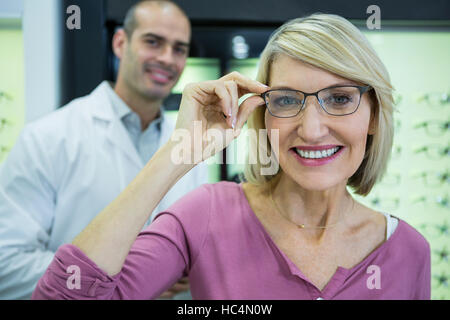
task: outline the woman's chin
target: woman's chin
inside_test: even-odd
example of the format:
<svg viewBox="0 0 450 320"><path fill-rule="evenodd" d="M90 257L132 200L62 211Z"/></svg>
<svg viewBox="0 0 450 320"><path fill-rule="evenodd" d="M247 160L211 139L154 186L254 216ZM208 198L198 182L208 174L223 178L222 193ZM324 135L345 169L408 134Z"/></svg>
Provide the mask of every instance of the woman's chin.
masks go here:
<svg viewBox="0 0 450 320"><path fill-rule="evenodd" d="M311 176L297 175L290 178L300 187L305 190L311 191L315 191L319 192L322 191L326 191L346 183L346 181L339 179L330 179L330 177L316 176L318 175Z"/></svg>

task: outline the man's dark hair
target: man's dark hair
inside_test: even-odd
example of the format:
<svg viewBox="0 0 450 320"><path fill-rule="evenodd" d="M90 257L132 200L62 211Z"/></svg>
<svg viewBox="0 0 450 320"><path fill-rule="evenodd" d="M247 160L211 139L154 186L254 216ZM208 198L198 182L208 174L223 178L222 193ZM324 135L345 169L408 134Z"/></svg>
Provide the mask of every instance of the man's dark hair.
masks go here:
<svg viewBox="0 0 450 320"><path fill-rule="evenodd" d="M138 26L138 22L135 14L137 9L142 5L146 3L152 3L156 4L160 6L166 6L171 5L177 8L187 17L187 16L181 8L176 4L172 1L168 0L142 0L132 5L134 6L130 7L126 14L123 25L123 28L129 40L131 37L134 31L137 27Z"/></svg>

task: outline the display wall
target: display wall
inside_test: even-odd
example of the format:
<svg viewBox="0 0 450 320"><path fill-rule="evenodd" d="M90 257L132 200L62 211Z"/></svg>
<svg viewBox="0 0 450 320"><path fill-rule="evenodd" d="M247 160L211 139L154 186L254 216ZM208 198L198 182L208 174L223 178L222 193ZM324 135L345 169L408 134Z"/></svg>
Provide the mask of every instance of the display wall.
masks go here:
<svg viewBox="0 0 450 320"><path fill-rule="evenodd" d="M380 32L364 32L389 70L393 84L396 90L397 111L393 117L396 121L393 153L386 176L362 202L375 209L395 215L411 224L425 236L431 245L432 275L432 299L450 299L450 290L448 286L449 269L448 252L450 241L448 226L450 210L449 199L450 132L449 128L450 118L450 32L406 32L386 31Z"/></svg>
<svg viewBox="0 0 450 320"><path fill-rule="evenodd" d="M8 153L13 146L23 126L25 117L24 106L24 72L23 37L20 19L0 19L0 41L1 45L0 56L0 165L5 159Z"/></svg>

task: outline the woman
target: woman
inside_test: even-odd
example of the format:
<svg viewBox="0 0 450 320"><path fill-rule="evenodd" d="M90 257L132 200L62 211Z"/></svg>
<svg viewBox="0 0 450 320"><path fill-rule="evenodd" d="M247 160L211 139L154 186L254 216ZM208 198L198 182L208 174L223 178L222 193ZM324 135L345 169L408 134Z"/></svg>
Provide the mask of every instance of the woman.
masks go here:
<svg viewBox="0 0 450 320"><path fill-rule="evenodd" d="M189 276L193 299L430 299L430 249L425 239L404 221L368 208L354 200L345 187L350 186L359 194L366 195L385 171L393 140L392 113L392 89L387 71L363 35L348 21L336 15L316 14L288 22L273 34L261 57L258 82L233 73L218 80L189 85L184 91L176 128L197 139L192 143L171 141L158 151L144 169L121 195L94 219L73 242L60 248L33 295L35 299L50 298L148 299L156 297L183 276ZM248 165L246 172L247 184L224 182L202 186L181 199L165 212L161 213L147 229L139 233L150 213L171 186L197 163L231 142L249 117L249 129L267 129L269 142L267 147L263 140L254 142L250 152L265 147L279 162L279 171L262 176L262 163ZM173 157L180 149L186 159L194 159L193 164L179 164ZM208 140L207 136L213 131L222 133L223 139ZM202 140L194 132L196 121L201 121ZM238 98L247 93L255 94L238 106ZM67 269L78 270L79 283ZM232 134L225 134L231 126Z"/></svg>

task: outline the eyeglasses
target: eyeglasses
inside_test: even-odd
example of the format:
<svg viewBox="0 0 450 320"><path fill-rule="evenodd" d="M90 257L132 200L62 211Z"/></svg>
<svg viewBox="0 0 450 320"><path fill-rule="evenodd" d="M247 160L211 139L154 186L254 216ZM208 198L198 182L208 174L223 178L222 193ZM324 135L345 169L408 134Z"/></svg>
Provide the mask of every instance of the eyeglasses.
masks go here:
<svg viewBox="0 0 450 320"><path fill-rule="evenodd" d="M443 247L438 250L434 250L432 251L433 255L438 261L439 263L442 262L446 262L450 261L448 259L449 254L448 250L446 246Z"/></svg>
<svg viewBox="0 0 450 320"><path fill-rule="evenodd" d="M288 118L297 116L304 107L307 96L315 96L323 110L328 114L336 116L344 116L354 113L359 107L362 95L371 89L371 86L332 86L334 87L325 88L313 93L306 93L299 90L289 89L277 89L269 90L261 94L265 102L269 112L272 116L280 118Z"/></svg>
<svg viewBox="0 0 450 320"><path fill-rule="evenodd" d="M413 129L425 128L426 133L430 136L436 137L444 134L448 131L450 130L450 121L430 120L431 121L426 121L419 123L413 127L415 128Z"/></svg>
<svg viewBox="0 0 450 320"><path fill-rule="evenodd" d="M418 103L424 102L431 106L441 106L445 105L450 104L450 93L442 93L435 92L431 93L426 93L419 97L417 100Z"/></svg>
<svg viewBox="0 0 450 320"><path fill-rule="evenodd" d="M0 145L0 162L4 160L4 159L8 152L9 154L10 149L9 147L2 145Z"/></svg>
<svg viewBox="0 0 450 320"><path fill-rule="evenodd" d="M450 156L450 145L446 146L444 146L437 144L430 144L432 145L428 145L415 149L414 152L416 153L420 153L424 152L427 156L430 159L437 160Z"/></svg>
<svg viewBox="0 0 450 320"><path fill-rule="evenodd" d="M6 127L12 125L13 123L9 120L5 118L1 118L0 116L0 132Z"/></svg>
<svg viewBox="0 0 450 320"><path fill-rule="evenodd" d="M450 209L450 200L448 195L437 195L433 196L429 195L430 196L421 196L416 198L412 200L412 205L422 204L427 207L429 208L430 205L433 205L441 209Z"/></svg>
<svg viewBox="0 0 450 320"><path fill-rule="evenodd" d="M445 183L450 184L450 172L447 170L442 172L434 171L425 171L417 174L412 177L415 178L419 178L423 179L423 182L426 186L431 187L437 187L441 186Z"/></svg>
<svg viewBox="0 0 450 320"><path fill-rule="evenodd" d="M424 223L418 226L420 230L427 238L434 239L438 238L442 239L448 237L450 233L449 231L449 227L446 221L440 224L430 224Z"/></svg>
<svg viewBox="0 0 450 320"><path fill-rule="evenodd" d="M4 101L3 100L7 101L11 101L12 100L12 96L9 94L3 91L0 91L0 102Z"/></svg>
<svg viewBox="0 0 450 320"><path fill-rule="evenodd" d="M385 210L397 210L400 204L400 199L397 197L383 197L383 198L376 196L377 197L370 199L370 204L375 207Z"/></svg>
<svg viewBox="0 0 450 320"><path fill-rule="evenodd" d="M448 275L443 272L440 273L442 274L434 274L433 277L434 281L432 281L433 283L433 287L440 288L438 287L443 287L447 288L448 286Z"/></svg>
<svg viewBox="0 0 450 320"><path fill-rule="evenodd" d="M394 145L392 148L391 157L391 159L399 159L401 157L402 153L402 146L398 145Z"/></svg>

